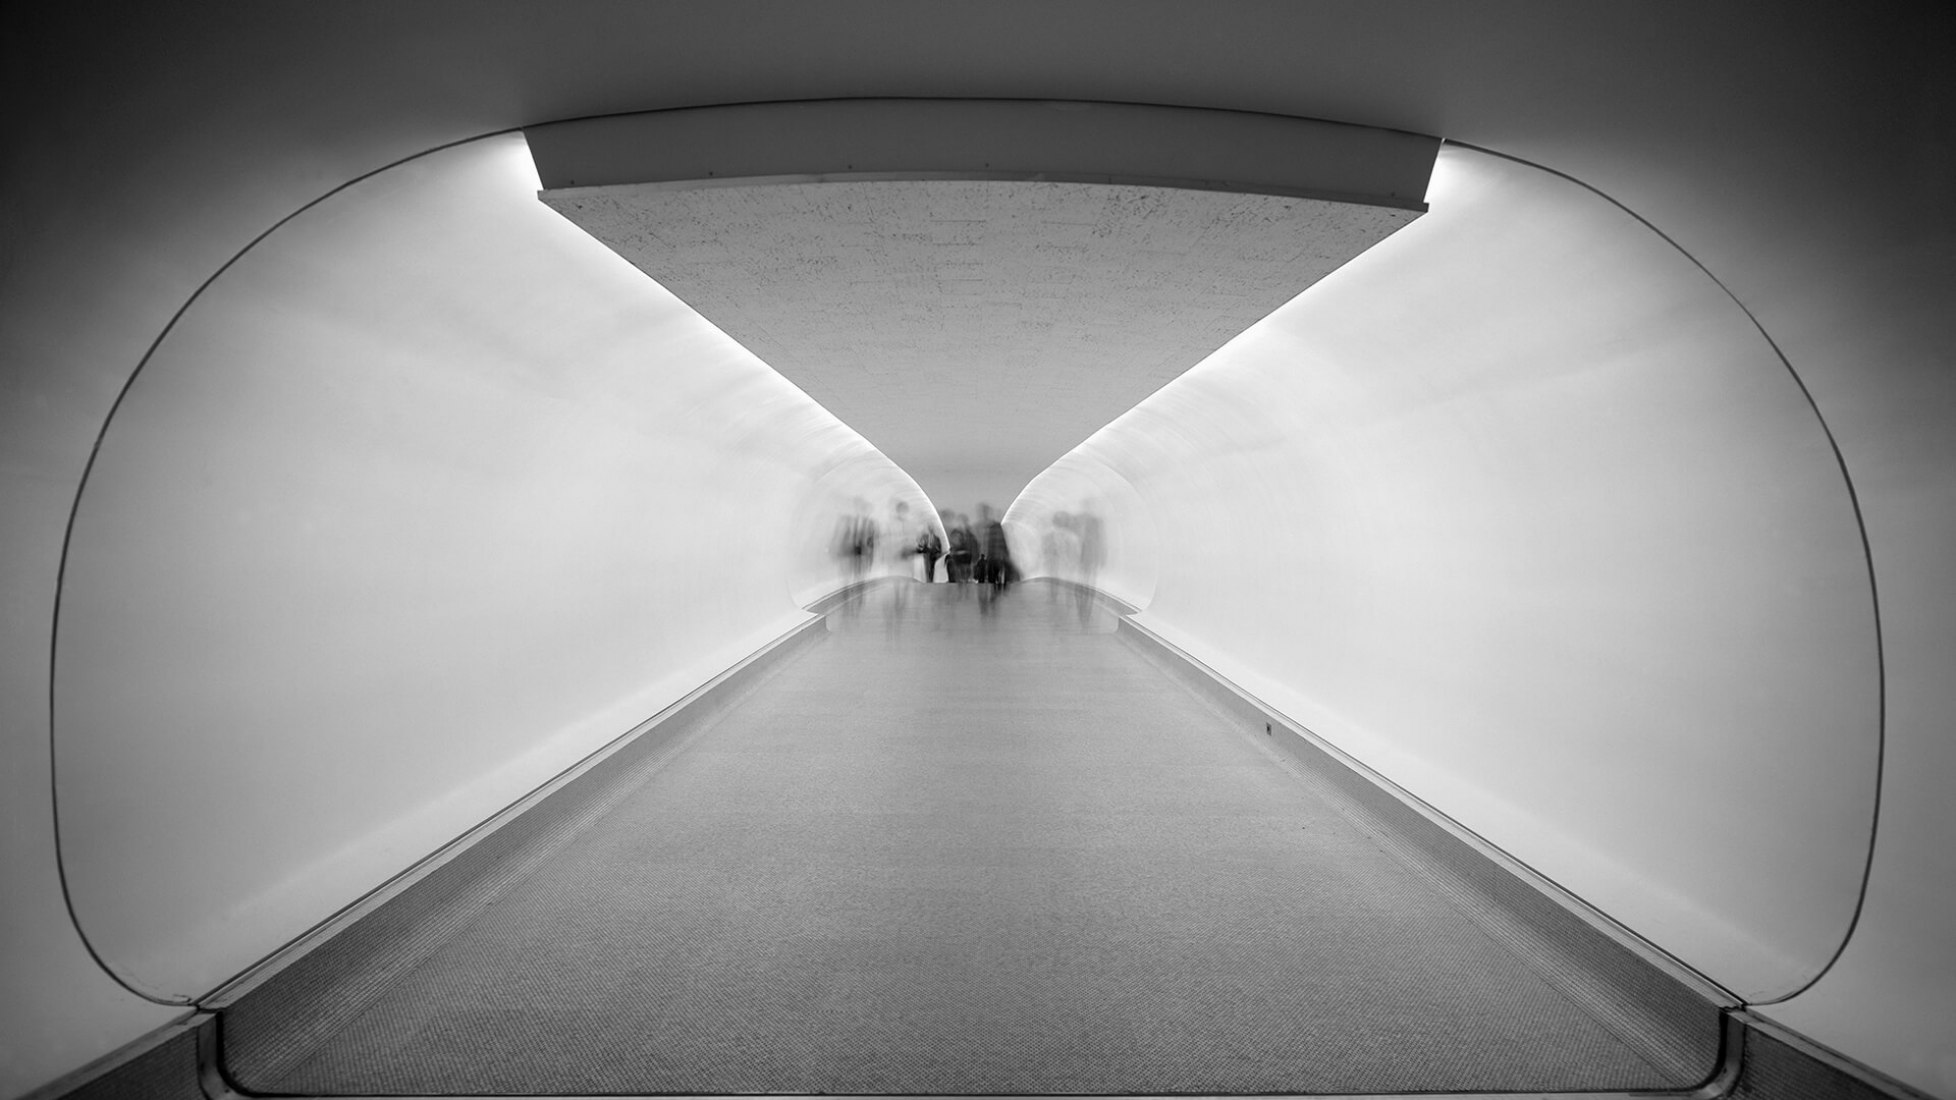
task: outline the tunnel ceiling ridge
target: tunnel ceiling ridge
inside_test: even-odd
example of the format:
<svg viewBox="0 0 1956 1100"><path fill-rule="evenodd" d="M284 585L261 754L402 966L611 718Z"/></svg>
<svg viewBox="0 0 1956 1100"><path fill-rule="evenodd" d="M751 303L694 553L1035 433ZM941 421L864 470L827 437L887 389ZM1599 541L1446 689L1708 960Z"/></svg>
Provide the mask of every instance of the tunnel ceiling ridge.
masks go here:
<svg viewBox="0 0 1956 1100"><path fill-rule="evenodd" d="M746 105L588 119L526 130L547 204L664 287L842 419L917 479L938 507L967 511L983 500L1003 508L1037 474L1092 434L1337 268L1419 216L1438 141L1414 135L1277 116L1122 104L863 100Z"/></svg>
<svg viewBox="0 0 1956 1100"><path fill-rule="evenodd" d="M1002 506L1049 463L1318 280L1415 217L1408 211L1298 198L1127 186L1021 181L916 180L673 189L636 185L546 193L545 201L661 284L821 403L916 477L940 507L970 508L972 491Z"/></svg>

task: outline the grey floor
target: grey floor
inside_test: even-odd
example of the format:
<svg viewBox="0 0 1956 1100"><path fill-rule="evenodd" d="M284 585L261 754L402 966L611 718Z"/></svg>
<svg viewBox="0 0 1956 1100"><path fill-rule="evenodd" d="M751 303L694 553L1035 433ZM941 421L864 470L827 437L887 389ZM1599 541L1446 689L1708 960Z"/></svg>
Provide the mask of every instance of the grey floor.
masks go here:
<svg viewBox="0 0 1956 1100"><path fill-rule="evenodd" d="M1111 614L1035 583L986 607L949 586L894 585L831 617L832 630L710 730L665 758L631 796L487 908L308 1057L257 1089L299 1093L907 1092L1218 1092L1592 1089L1681 1086L1478 926L1289 770L1114 635Z"/></svg>

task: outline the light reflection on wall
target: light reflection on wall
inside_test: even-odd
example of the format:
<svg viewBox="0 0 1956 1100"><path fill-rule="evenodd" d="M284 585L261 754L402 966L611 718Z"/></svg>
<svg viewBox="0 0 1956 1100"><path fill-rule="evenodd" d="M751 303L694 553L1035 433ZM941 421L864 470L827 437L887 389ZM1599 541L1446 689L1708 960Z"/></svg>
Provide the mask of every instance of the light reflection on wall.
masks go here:
<svg viewBox="0 0 1956 1100"><path fill-rule="evenodd" d="M1014 510L1027 524L1121 483L1133 497L1108 505L1108 590L1147 607L1140 620L1641 933L1749 997L1781 995L1813 977L1846 933L1870 836L1878 730L1877 674L1870 594L1853 514L1823 433L1785 369L1741 311L1688 259L1607 201L1553 174L1450 146L1435 169L1430 213L1279 310L1083 444L1031 485Z"/></svg>
<svg viewBox="0 0 1956 1100"><path fill-rule="evenodd" d="M112 424L79 511L64 587L55 684L63 854L78 918L96 948L126 981L155 995L198 995L807 617L797 603L835 585L831 562L811 549L855 496L929 507L914 483L857 435L669 294L535 200L536 179L521 138L506 135L439 152L366 180L295 219L247 254L199 299L154 355Z"/></svg>

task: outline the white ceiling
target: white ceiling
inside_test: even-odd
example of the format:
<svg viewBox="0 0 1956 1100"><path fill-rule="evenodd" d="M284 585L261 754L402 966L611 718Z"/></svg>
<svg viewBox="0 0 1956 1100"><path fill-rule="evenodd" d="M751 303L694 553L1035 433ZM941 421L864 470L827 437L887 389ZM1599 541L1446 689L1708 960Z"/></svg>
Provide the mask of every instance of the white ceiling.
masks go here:
<svg viewBox="0 0 1956 1100"><path fill-rule="evenodd" d="M860 180L700 187L642 184L546 190L544 201L665 286L860 432L915 477L939 507L969 512L981 500L1003 508L1039 472L1095 431L1313 283L1419 215L1412 211L1313 199L1164 187L1001 180Z"/></svg>

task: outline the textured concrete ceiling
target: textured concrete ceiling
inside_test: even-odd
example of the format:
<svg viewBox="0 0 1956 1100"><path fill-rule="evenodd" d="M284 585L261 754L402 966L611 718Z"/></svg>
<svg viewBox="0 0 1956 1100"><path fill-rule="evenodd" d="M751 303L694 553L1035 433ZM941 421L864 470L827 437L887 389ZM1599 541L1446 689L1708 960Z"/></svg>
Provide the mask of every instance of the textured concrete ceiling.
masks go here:
<svg viewBox="0 0 1956 1100"><path fill-rule="evenodd" d="M911 473L938 506L967 511L983 499L1003 509L1033 476L1098 429L1307 287L1417 216L1413 211L1293 197L1107 184L980 180L860 180L683 188L640 184L547 190L544 201L654 278L815 398Z"/></svg>

